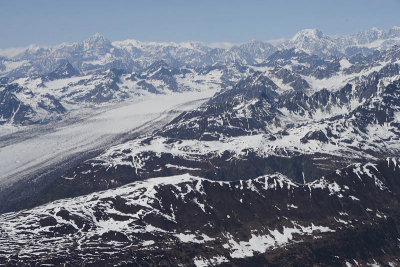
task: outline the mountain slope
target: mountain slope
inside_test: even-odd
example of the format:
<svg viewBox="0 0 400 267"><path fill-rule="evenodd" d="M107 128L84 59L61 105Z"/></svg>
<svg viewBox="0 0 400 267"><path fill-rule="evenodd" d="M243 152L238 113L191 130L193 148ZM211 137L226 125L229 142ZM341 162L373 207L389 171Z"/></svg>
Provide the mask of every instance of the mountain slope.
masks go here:
<svg viewBox="0 0 400 267"><path fill-rule="evenodd" d="M158 61L141 71L130 73L124 70L112 68L103 72L88 74L80 73L66 60L53 71L41 76L25 77L14 80L10 79L0 83L1 104L3 107L0 112L0 119L2 124L19 125L42 124L62 118L64 114L68 114L81 110L88 110L115 104L131 102L145 96L160 94L166 95L178 92L220 90L229 88L239 79L248 74L247 68L233 65L208 67L204 68L174 68L162 61Z"/></svg>
<svg viewBox="0 0 400 267"><path fill-rule="evenodd" d="M400 151L399 143L400 135L398 116L400 109L400 82L396 81L385 86L380 82L386 79L383 70L365 77L353 86L348 85L337 91L322 90L309 96L304 92L298 91L279 93L278 86L263 73L257 72L240 81L231 89L218 93L197 109L184 112L159 130L148 136L140 137L109 149L97 157L82 163L58 177L29 201L29 205L43 204L51 200L82 195L123 185L135 181L149 178L187 173L213 180L229 180L250 179L266 174L278 172L299 183L312 181L335 170L357 162L366 162L399 155Z"/></svg>
<svg viewBox="0 0 400 267"><path fill-rule="evenodd" d="M255 264L303 264L307 267L311 262L326 265L342 265L348 262L362 264L370 263L389 264L398 264L400 255L398 251L399 240L400 160L389 158L377 163L359 164L337 171L311 183L297 184L279 174L263 176L253 180L230 182L215 182L186 175L153 179L134 183L119 188L72 199L62 200L29 210L1 215L0 220L0 259L2 263L15 264L77 264L91 265L112 263L141 265L178 264L203 266L217 263L230 265Z"/></svg>

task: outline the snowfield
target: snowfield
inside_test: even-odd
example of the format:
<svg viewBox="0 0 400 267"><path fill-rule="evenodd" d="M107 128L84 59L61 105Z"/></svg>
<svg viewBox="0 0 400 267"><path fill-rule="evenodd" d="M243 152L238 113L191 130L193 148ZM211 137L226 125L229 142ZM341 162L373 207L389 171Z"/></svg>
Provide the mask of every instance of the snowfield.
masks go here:
<svg viewBox="0 0 400 267"><path fill-rule="evenodd" d="M216 90L208 90L200 92L173 93L166 95L149 95L132 102L117 105L112 108L107 108L93 111L82 118L76 113L73 122L58 122L53 124L43 134L43 126L34 126L27 129L23 129L21 134L17 130L8 135L0 135L0 159L0 188L4 188L17 181L52 166L56 166L65 161L69 161L83 153L104 149L119 142L125 137L148 132L166 123L179 113L196 107L214 94ZM23 137L27 131L30 138ZM11 131L4 129L3 134Z"/></svg>

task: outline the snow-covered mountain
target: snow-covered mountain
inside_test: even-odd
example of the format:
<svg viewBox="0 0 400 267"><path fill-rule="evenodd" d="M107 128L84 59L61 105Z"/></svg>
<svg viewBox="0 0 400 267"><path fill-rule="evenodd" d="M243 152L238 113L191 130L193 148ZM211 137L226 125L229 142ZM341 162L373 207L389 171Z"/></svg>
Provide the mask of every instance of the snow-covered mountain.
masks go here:
<svg viewBox="0 0 400 267"><path fill-rule="evenodd" d="M42 47L33 45L23 49L5 49L0 51L0 76L19 77L30 75L42 75L52 71L59 66L60 61L67 60L80 71L84 73L92 71L102 71L113 68L123 69L130 72L139 70L149 66L156 61L163 60L169 65L176 67L188 66L197 67L218 64L227 64L231 63L252 64L260 63L277 50L294 48L302 50L308 53L323 56L352 56L360 53L366 55L371 54L376 50L384 50L396 44L400 44L400 32L399 27L394 27L388 30L382 30L375 28L352 35L334 36L329 36L316 29L308 29L298 32L292 39L273 45L269 42L254 41L226 48L219 48L199 42L166 43L146 42L135 40L116 41L111 42L98 33L84 41L75 43L65 43L52 47Z"/></svg>
<svg viewBox="0 0 400 267"><path fill-rule="evenodd" d="M130 265L145 266L174 265L197 266L289 265L298 264L309 266L310 262L323 265L360 265L375 264L393 266L398 265L400 238L399 232L400 162L397 158L389 158L374 164L358 164L335 172L311 183L297 184L281 174L265 175L255 179L232 182L217 182L188 175L158 178L133 183L119 188L91 194L81 197L57 201L30 210L0 215L0 263L12 265L42 265L46 264L87 265Z"/></svg>
<svg viewBox="0 0 400 267"><path fill-rule="evenodd" d="M290 40L284 43L282 46L288 49L293 48L297 49L302 50L310 54L315 54L320 56L324 56L329 55L327 56L339 55L341 52L341 47L330 37L326 35L320 31L316 29L306 29L299 32Z"/></svg>
<svg viewBox="0 0 400 267"><path fill-rule="evenodd" d="M142 136L111 148L103 153L72 168L47 185L42 187L36 195L17 204L23 207L40 204L53 200L82 195L153 177L160 177L187 173L213 180L228 180L251 179L266 174L278 172L298 183L310 182L347 165L359 162L368 162L399 155L400 70L399 66L400 54L397 46L373 56L358 61L338 60L329 60L290 50L278 51L264 64L248 68L246 76L231 87L217 93L200 107L182 113L165 126L149 135ZM14 205L10 200L7 205Z"/></svg>
<svg viewBox="0 0 400 267"><path fill-rule="evenodd" d="M0 216L0 264L21 265L59 264L76 265L79 261L91 266L99 263L129 265L291 265L295 263L333 265L399 264L399 217L398 213L400 136L400 45L400 29L396 27L388 30L373 29L348 36L329 36L317 30L302 30L291 39L274 44L256 41L219 49L199 42L160 43L131 40L111 42L98 34L83 42L49 47L33 47L0 57L0 130L9 127L21 127L16 136L24 135L31 129L50 128L54 120L86 121L81 115L86 111L114 110L115 105L133 104L157 96L155 103L198 91L193 103L185 103L188 108L165 110L169 118L145 133L126 128L126 137L97 149L90 145L90 157L78 157L61 168L41 170L41 175L13 177L13 183L2 183L0 194L0 212L11 212ZM0 132L0 148L6 147L15 139ZM149 112L146 121L158 119ZM70 133L98 130L94 127ZM161 113L160 107L145 107Z"/></svg>
<svg viewBox="0 0 400 267"><path fill-rule="evenodd" d="M346 36L329 36L315 29L301 30L291 39L274 46L267 42L254 41L226 48L214 48L198 42L169 43L142 42L135 40L111 42L98 33L83 42L57 45L53 47L43 47L31 46L25 49L1 51L0 64L0 92L1 106L0 122L18 125L24 125L52 120L60 118L70 111L95 104L113 103L131 99L144 91L151 93L165 93L170 91L200 90L211 87L219 90L229 88L240 79L255 71L263 71L268 67L276 67L269 71L270 77L276 83L280 90L294 89L308 89L315 92L326 87L341 87L354 76L366 75L373 70L374 64L381 65L394 60L383 58L385 51L390 51L392 47L400 42L400 31L398 27L387 30L373 29Z"/></svg>
<svg viewBox="0 0 400 267"><path fill-rule="evenodd" d="M142 42L135 40L128 40L111 42L99 34L96 34L83 42L67 44L67 43L52 47L29 47L16 54L8 54L4 51L5 57L0 57L0 75L11 77L20 77L27 76L42 75L52 71L59 66L60 61L67 60L82 73L107 70L112 68L123 69L129 72L142 70L157 61L164 61L169 65L173 67L181 67L185 66L194 67L199 67L210 66L216 64L242 63L249 64L259 63L278 49L268 43L255 41L228 49L212 48L202 43L197 42L169 43Z"/></svg>
<svg viewBox="0 0 400 267"><path fill-rule="evenodd" d="M157 61L138 72L127 72L121 69L114 68L89 74L82 74L67 61L60 64L54 71L44 75L11 79L5 79L0 85L0 124L28 125L46 122L63 117L66 112L82 109L107 105L133 100L139 96L155 94L167 94L175 92L179 92L213 90L217 91L231 87L235 82L246 75L248 71L246 67L232 64L194 68L185 67L179 68L171 67L163 61Z"/></svg>
<svg viewBox="0 0 400 267"><path fill-rule="evenodd" d="M394 27L387 30L381 30L377 28L373 28L369 30L359 32L351 35L333 36L329 36L316 29L306 29L299 32L291 39L280 44L279 47L287 48L293 48L305 51L308 53L323 56L352 56L360 53L366 55L371 54L376 50L384 50L390 48L391 46L400 44L400 27Z"/></svg>

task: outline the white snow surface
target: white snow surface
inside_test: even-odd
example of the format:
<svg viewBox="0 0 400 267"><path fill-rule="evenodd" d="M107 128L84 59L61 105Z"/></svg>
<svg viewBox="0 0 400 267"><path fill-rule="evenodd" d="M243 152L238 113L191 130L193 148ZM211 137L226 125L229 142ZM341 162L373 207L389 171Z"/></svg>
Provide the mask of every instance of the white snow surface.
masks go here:
<svg viewBox="0 0 400 267"><path fill-rule="evenodd" d="M130 132L146 132L162 125L184 110L189 110L197 106L214 94L216 90L208 90L199 92L172 93L167 95L152 95L144 96L134 101L93 111L83 116L80 114L70 115L75 119L71 122L61 123L53 123L51 131L42 133L44 129L40 126L22 130L29 133L36 132L33 138L23 139L10 143L5 140L0 142L0 187L14 182L24 175L30 174L39 169L56 164L76 154L111 145L119 135ZM2 136L13 131L13 135L18 135L18 128L5 130Z"/></svg>

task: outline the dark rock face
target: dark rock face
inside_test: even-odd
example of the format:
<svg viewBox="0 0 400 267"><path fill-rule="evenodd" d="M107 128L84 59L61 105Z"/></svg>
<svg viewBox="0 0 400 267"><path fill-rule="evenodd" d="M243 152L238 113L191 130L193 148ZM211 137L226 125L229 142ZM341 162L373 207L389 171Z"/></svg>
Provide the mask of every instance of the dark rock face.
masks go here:
<svg viewBox="0 0 400 267"><path fill-rule="evenodd" d="M58 79L69 78L74 76L78 76L80 74L78 70L76 70L68 61L64 61L66 62L61 63L56 69L45 76L44 77L45 80L54 80Z"/></svg>
<svg viewBox="0 0 400 267"><path fill-rule="evenodd" d="M46 94L41 100L38 104L39 107L45 110L51 112L49 113L61 114L65 113L67 111L64 106L60 103L60 101L53 96L49 94Z"/></svg>
<svg viewBox="0 0 400 267"><path fill-rule="evenodd" d="M310 132L305 135L300 141L303 143L307 143L310 140L317 140L321 142L327 143L329 140L325 133L321 131L316 131L314 132Z"/></svg>
<svg viewBox="0 0 400 267"><path fill-rule="evenodd" d="M241 266L245 264L256 265L343 265L347 262L364 265L375 262L384 265L399 263L399 240L400 160L389 158L380 162L354 165L330 174L311 183L303 184L294 183L282 175L268 175L247 181L217 182L193 177L188 175L160 178L130 184L126 186L77 198L63 200L29 210L0 215L0 263L13 265L74 264L95 265L119 264L136 265L192 265L201 263Z"/></svg>
<svg viewBox="0 0 400 267"><path fill-rule="evenodd" d="M156 177L164 177L174 175L180 175L188 173L192 175L206 178L211 180L232 181L243 179L252 179L262 175L280 172L292 180L301 183L314 180L332 171L318 167L319 165L341 168L352 162L326 154L304 155L292 155L291 157L275 156L262 157L253 152L249 151L245 158L232 159L233 155L227 152L220 156L211 158L206 156L200 156L190 159L175 156L169 153L164 153L158 157L155 153L144 153L139 156L147 161L141 169L126 165L119 165L115 166L103 165L103 161L90 160L74 168L43 188L33 197L19 200L17 204L13 203L13 195L8 198L9 203L2 204L9 209L1 212L29 208L59 199L79 196L124 185L133 182ZM125 157L123 161L132 162L133 158Z"/></svg>
<svg viewBox="0 0 400 267"><path fill-rule="evenodd" d="M276 76L278 78L282 79L282 82L289 85L297 91L297 90L302 91L304 91L310 88L310 86L300 75L289 70L285 68L275 68L273 72Z"/></svg>
<svg viewBox="0 0 400 267"><path fill-rule="evenodd" d="M266 131L268 124L272 123L279 112L272 104L275 100L277 96L276 90L277 88L276 84L267 77L257 72L249 77L237 83L233 89L217 94L201 107L196 110L183 113L168 124L159 134L166 137L185 139L213 140L217 140L224 136L238 136L250 134L253 132Z"/></svg>
<svg viewBox="0 0 400 267"><path fill-rule="evenodd" d="M4 87L4 89L0 91L0 124L7 123L5 122L10 122L18 124L23 124L32 122L34 113L33 109L30 106L26 105L16 97L14 91L19 89L14 85L10 86Z"/></svg>
<svg viewBox="0 0 400 267"><path fill-rule="evenodd" d="M137 85L141 86L142 89L154 94L158 94L159 92L153 85L148 83L144 81L141 81L137 83L139 84Z"/></svg>
<svg viewBox="0 0 400 267"><path fill-rule="evenodd" d="M382 124L392 122L394 119L394 114L400 110L400 81L396 81L388 86L381 91L383 91L379 97L373 98L368 101L353 111L351 115L357 116L358 120L358 124L360 128L364 130L369 124L374 123Z"/></svg>
<svg viewBox="0 0 400 267"><path fill-rule="evenodd" d="M262 65L274 67L282 67L292 65L292 59L300 63L292 68L295 73L303 75L312 76L321 79L330 77L340 69L340 63L336 60L325 59L316 55L311 55L302 51L299 51L295 49L287 49L283 50L280 50L271 55ZM277 74L284 78L289 78L286 74L282 72ZM292 77L299 79L299 76L296 75Z"/></svg>
<svg viewBox="0 0 400 267"><path fill-rule="evenodd" d="M39 223L41 227L52 226L53 226L57 225L57 220L53 217L48 217L40 219Z"/></svg>

